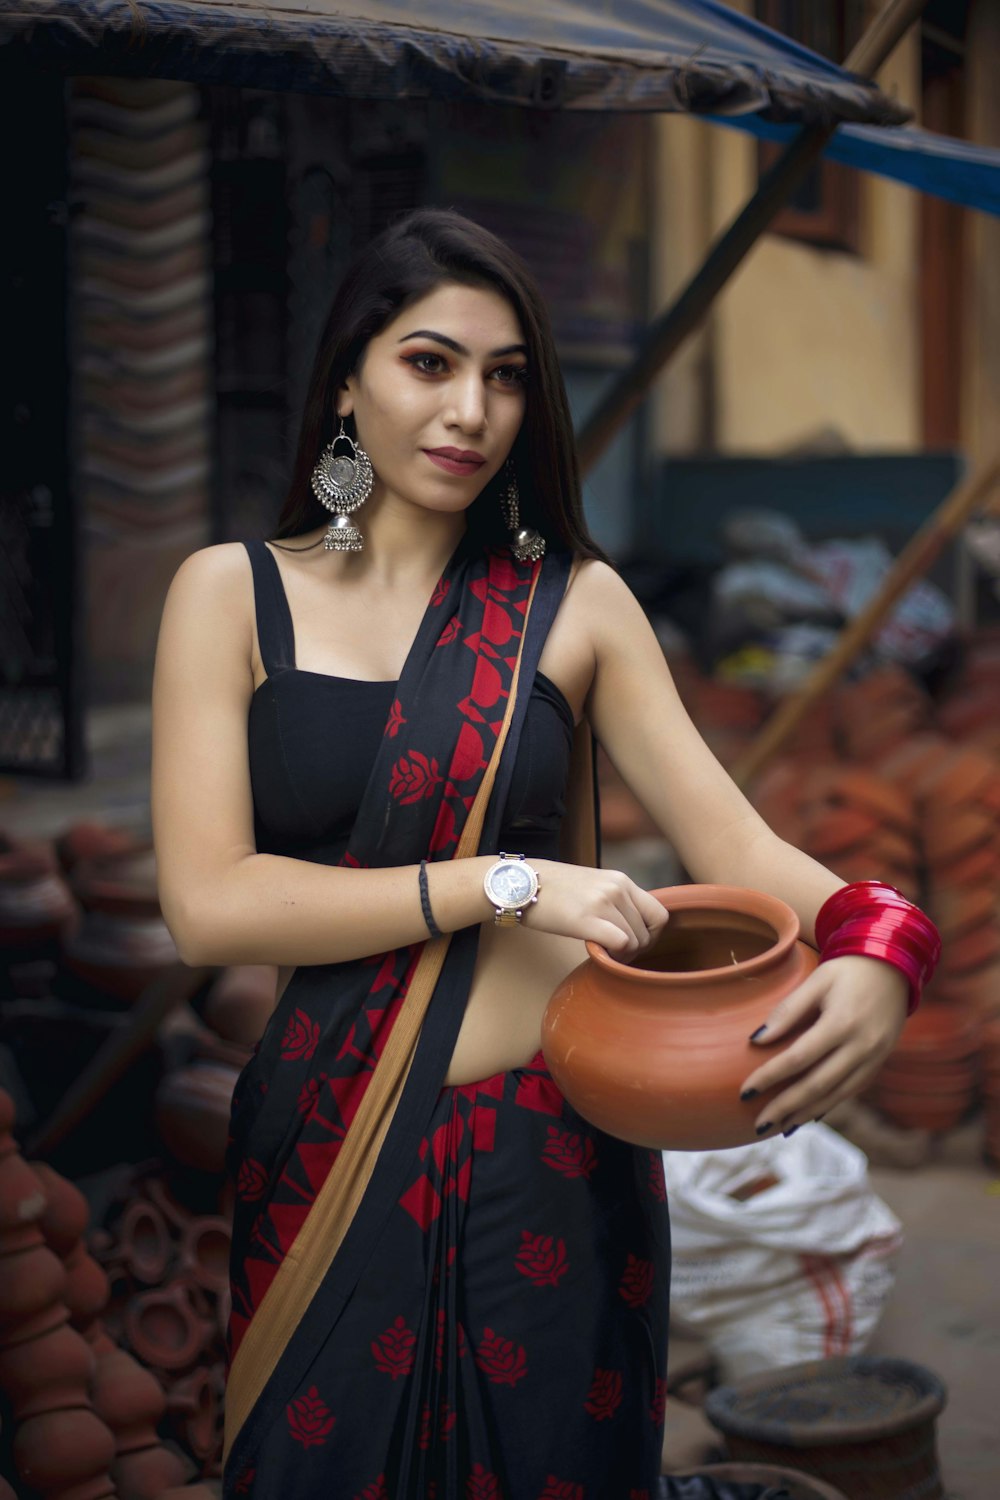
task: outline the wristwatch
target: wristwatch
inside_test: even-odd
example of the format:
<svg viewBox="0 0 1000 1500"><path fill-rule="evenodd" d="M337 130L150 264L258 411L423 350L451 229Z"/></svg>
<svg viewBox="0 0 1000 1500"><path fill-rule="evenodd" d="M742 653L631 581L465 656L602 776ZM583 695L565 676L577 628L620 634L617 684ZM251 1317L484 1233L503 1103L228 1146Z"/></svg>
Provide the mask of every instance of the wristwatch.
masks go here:
<svg viewBox="0 0 1000 1500"><path fill-rule="evenodd" d="M523 908L537 901L539 882L537 872L527 863L523 854L509 854L501 851L499 860L487 871L484 880L484 888L487 896L495 908L495 925L517 925L521 920Z"/></svg>

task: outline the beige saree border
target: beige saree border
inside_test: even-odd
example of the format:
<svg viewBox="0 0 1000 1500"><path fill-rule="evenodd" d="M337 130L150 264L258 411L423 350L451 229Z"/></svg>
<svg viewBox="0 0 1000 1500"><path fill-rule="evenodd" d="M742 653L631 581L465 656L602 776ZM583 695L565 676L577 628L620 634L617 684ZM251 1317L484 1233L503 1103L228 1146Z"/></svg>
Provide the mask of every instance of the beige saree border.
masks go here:
<svg viewBox="0 0 1000 1500"><path fill-rule="evenodd" d="M278 1268L247 1329L232 1362L226 1386L224 1462L238 1434L259 1399L300 1321L305 1317L357 1213L403 1091L424 1018L447 955L451 933L425 943L404 1002L332 1169L318 1192L308 1216ZM514 711L528 619L541 567L535 569L525 609L517 658L511 678L507 706L491 757L453 857L466 858L476 855L489 800Z"/></svg>

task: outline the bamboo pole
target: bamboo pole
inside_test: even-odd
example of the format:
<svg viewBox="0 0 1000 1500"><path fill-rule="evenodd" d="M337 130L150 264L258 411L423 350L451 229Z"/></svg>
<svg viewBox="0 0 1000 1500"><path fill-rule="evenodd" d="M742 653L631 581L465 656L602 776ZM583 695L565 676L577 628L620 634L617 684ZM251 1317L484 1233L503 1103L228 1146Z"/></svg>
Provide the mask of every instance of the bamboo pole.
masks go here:
<svg viewBox="0 0 1000 1500"><path fill-rule="evenodd" d="M769 761L815 703L842 674L872 637L895 603L917 579L923 576L944 548L994 488L1000 487L1000 454L976 474L956 488L917 531L890 568L876 594L842 632L828 655L818 662L800 688L786 698L731 773L738 785L745 786Z"/></svg>
<svg viewBox="0 0 1000 1500"><path fill-rule="evenodd" d="M638 406L667 362L706 316L715 298L818 159L837 126L808 126L791 143L761 179L758 190L710 249L705 261L672 304L652 322L631 365L624 371L584 424L576 441L582 473L588 472ZM844 68L869 78L882 64L925 7L927 0L888 0L844 63Z"/></svg>

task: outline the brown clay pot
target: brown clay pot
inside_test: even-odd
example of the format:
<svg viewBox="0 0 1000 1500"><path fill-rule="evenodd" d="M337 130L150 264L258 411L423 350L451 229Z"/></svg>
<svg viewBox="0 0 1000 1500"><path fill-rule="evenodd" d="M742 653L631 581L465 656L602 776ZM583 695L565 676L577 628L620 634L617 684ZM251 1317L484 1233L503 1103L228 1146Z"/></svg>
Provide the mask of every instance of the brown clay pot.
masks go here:
<svg viewBox="0 0 1000 1500"><path fill-rule="evenodd" d="M163 1389L155 1375L123 1349L115 1348L98 1358L92 1390L93 1408L115 1435L116 1451L119 1455L144 1449L158 1442L156 1427L165 1410L166 1398Z"/></svg>
<svg viewBox="0 0 1000 1500"><path fill-rule="evenodd" d="M922 1500L945 1500L936 1454L936 1419L945 1404L945 1388L929 1370L909 1361L855 1355L810 1362L774 1370L710 1392L705 1407L707 1418L724 1434L729 1452L735 1460L790 1466L839 1487L852 1500L901 1500L905 1496L920 1496Z"/></svg>
<svg viewBox="0 0 1000 1500"><path fill-rule="evenodd" d="M755 1141L754 1121L772 1096L765 1094L745 1103L739 1097L741 1083L774 1049L750 1045L749 1039L777 1002L805 979L817 963L816 953L798 940L798 918L783 902L762 893L727 886L691 885L652 892L672 915L659 940L634 964L619 963L599 944L587 942L589 958L569 975L553 993L542 1023L543 1050L556 1084L584 1118L617 1137L655 1149L698 1150L730 1147Z"/></svg>
<svg viewBox="0 0 1000 1500"><path fill-rule="evenodd" d="M156 1124L163 1142L175 1158L185 1165L216 1173L223 1171L232 1095L238 1076L238 1068L207 1062L179 1069L165 1077L157 1091L155 1105Z"/></svg>
<svg viewBox="0 0 1000 1500"><path fill-rule="evenodd" d="M843 1492L815 1477L790 1468L754 1463L719 1463L700 1468L691 1478L709 1479L718 1484L756 1485L760 1489L778 1489L791 1500L850 1500ZM689 1477L684 1475L672 1475L678 1479Z"/></svg>
<svg viewBox="0 0 1000 1500"><path fill-rule="evenodd" d="M30 1167L42 1183L47 1205L38 1223L47 1242L62 1258L66 1256L85 1232L89 1219L89 1208L85 1196L70 1180L62 1176L45 1162L31 1162Z"/></svg>
<svg viewBox="0 0 1000 1500"><path fill-rule="evenodd" d="M111 1464L111 1473L120 1500L160 1500L164 1493L175 1492L173 1487L182 1484L187 1470L184 1460L170 1448L157 1442L141 1450L119 1454Z"/></svg>
<svg viewBox="0 0 1000 1500"><path fill-rule="evenodd" d="M66 1320L61 1326L47 1330L41 1337L0 1347L0 1388L11 1402L14 1417L18 1422L45 1412L87 1405L91 1378L95 1363L92 1349ZM65 1309L60 1315L65 1320Z"/></svg>
<svg viewBox="0 0 1000 1500"><path fill-rule="evenodd" d="M205 1001L204 1020L222 1039L251 1046L259 1040L274 1009L277 976L275 968L269 965L239 965L226 968L213 985Z"/></svg>
<svg viewBox="0 0 1000 1500"><path fill-rule="evenodd" d="M182 1267L198 1285L212 1292L219 1293L226 1289L229 1283L229 1262L232 1236L230 1223L219 1217L205 1216L192 1219L183 1234L180 1255Z"/></svg>
<svg viewBox="0 0 1000 1500"><path fill-rule="evenodd" d="M118 1231L125 1261L135 1278L147 1286L159 1285L165 1277L173 1249L170 1235L160 1208L140 1197L128 1205Z"/></svg>
<svg viewBox="0 0 1000 1500"><path fill-rule="evenodd" d="M187 1286L180 1282L175 1282L160 1290L146 1293L132 1298L125 1311L125 1328L131 1348L145 1364L164 1370L182 1370L190 1366L215 1334L215 1323L201 1315L188 1294Z"/></svg>
<svg viewBox="0 0 1000 1500"><path fill-rule="evenodd" d="M108 1471L114 1452L114 1441L110 1431L91 1409L77 1408L56 1411L27 1420L16 1430L13 1441L13 1456L19 1475L32 1490L53 1497L72 1496L74 1500L101 1500L116 1493Z"/></svg>

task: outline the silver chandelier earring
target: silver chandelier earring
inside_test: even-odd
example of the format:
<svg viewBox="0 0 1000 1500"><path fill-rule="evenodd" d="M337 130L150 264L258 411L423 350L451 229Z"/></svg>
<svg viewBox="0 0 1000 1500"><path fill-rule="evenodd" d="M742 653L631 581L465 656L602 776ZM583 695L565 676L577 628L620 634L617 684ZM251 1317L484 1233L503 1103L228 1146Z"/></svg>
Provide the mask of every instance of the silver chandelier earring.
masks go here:
<svg viewBox="0 0 1000 1500"><path fill-rule="evenodd" d="M536 561L544 555L547 543L536 529L520 527L519 504L520 499L515 468L512 459L507 459L504 470L505 488L501 497L501 507L506 522L512 534L510 546L513 554L519 561Z"/></svg>
<svg viewBox="0 0 1000 1500"><path fill-rule="evenodd" d="M311 483L314 494L321 504L334 513L324 538L324 550L361 551L363 546L363 535L350 518L351 514L368 499L373 486L373 469L367 453L349 437L341 418L339 432L323 451L312 473ZM336 453L339 443L349 444L351 454Z"/></svg>

